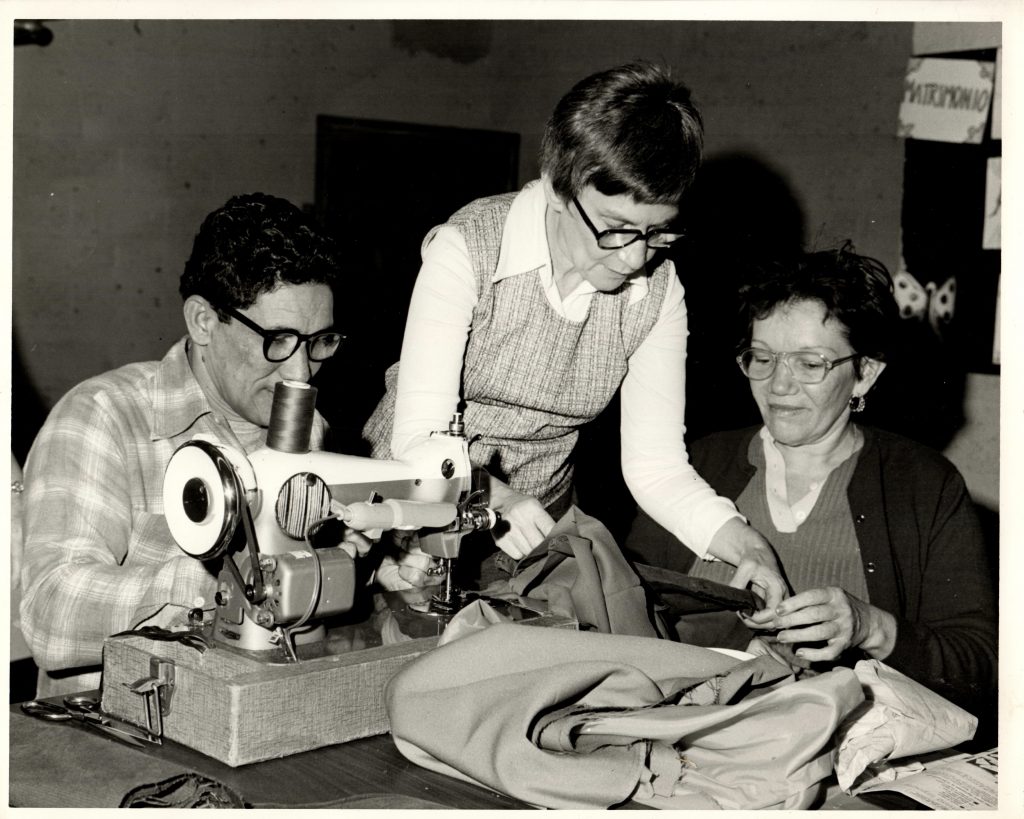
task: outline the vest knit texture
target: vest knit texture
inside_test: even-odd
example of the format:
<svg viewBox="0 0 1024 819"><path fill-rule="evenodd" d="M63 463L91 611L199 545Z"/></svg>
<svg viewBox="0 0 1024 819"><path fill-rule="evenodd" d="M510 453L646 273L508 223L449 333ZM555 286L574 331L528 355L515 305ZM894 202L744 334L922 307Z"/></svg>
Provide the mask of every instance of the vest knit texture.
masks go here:
<svg viewBox="0 0 1024 819"><path fill-rule="evenodd" d="M748 450L750 462L757 470L736 501L737 507L749 520L750 524L767 538L775 550L784 573L795 594L810 589L836 585L864 602L870 602L861 554L847 494L848 485L857 463L859 452L855 453L840 464L829 474L813 508L795 532L780 532L775 528L767 502L766 469L762 439L754 435ZM727 583L736 569L724 563L697 561L689 573Z"/></svg>
<svg viewBox="0 0 1024 819"><path fill-rule="evenodd" d="M611 293L594 292L584 321L575 322L558 315L549 304L537 270L493 281L506 220L516 192L476 200L454 213L447 224L457 229L466 241L478 295L463 364L461 395L471 460L522 493L536 497L545 507L570 491L573 471L572 454L580 427L595 418L606 407L625 377L629 358L649 334L659 316L673 267L664 262L650 274L648 295L630 305L630 287L624 286ZM364 430L376 457L389 457L398 363L386 375L387 391ZM432 239L436 228L424 239L424 248Z"/></svg>

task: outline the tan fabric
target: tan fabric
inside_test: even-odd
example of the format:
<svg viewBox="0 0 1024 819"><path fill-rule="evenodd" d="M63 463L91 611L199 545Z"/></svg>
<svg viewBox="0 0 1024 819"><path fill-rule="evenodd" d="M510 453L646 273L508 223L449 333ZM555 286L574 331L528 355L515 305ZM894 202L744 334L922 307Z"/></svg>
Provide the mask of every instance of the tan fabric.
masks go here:
<svg viewBox="0 0 1024 819"><path fill-rule="evenodd" d="M743 662L709 650L650 638L501 624L471 633L422 656L398 672L386 686L385 698L393 737L400 753L419 765L497 790L540 807L600 810L630 800L662 808L753 808L806 806L818 783L833 771L832 735L840 720L864 699L853 671L842 669L794 683L786 668L766 656Z"/></svg>
<svg viewBox="0 0 1024 819"><path fill-rule="evenodd" d="M547 537L532 554L515 565L508 587L515 594L547 601L553 612L577 618L581 629L610 633L654 637L658 634L640 578L623 556L613 537L602 523L573 506L556 524Z"/></svg>

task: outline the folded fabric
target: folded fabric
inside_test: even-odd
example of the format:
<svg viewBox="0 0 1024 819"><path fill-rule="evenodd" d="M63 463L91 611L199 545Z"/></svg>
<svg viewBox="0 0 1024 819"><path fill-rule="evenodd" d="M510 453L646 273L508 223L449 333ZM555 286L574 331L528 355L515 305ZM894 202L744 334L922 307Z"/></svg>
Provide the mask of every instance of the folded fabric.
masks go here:
<svg viewBox="0 0 1024 819"><path fill-rule="evenodd" d="M448 623L438 640L437 645L440 646L487 628L498 623L512 623L509 619L498 612L489 604L481 600L476 600L463 607Z"/></svg>
<svg viewBox="0 0 1024 819"><path fill-rule="evenodd" d="M627 561L607 528L597 519L587 515L574 506L559 520L542 543L529 555L511 567L512 578L508 581L508 589L517 595L547 601L552 612L576 618L582 629L611 633L654 637L659 633L647 595L640 578Z"/></svg>
<svg viewBox="0 0 1024 819"><path fill-rule="evenodd" d="M867 700L847 717L837 732L838 754L836 769L839 785L844 791L854 793L874 783L878 778L895 779L886 770L886 761L927 754L954 747L973 738L978 724L976 717L907 676L877 660L861 660L853 669L867 694Z"/></svg>
<svg viewBox="0 0 1024 819"><path fill-rule="evenodd" d="M833 768L832 735L840 720L864 699L854 672L843 669L796 682L784 666L767 656L743 661L703 648L656 639L498 623L435 649L402 668L389 682L384 695L394 741L401 753L416 764L549 808L602 809L631 800L662 808L752 808L804 806Z"/></svg>

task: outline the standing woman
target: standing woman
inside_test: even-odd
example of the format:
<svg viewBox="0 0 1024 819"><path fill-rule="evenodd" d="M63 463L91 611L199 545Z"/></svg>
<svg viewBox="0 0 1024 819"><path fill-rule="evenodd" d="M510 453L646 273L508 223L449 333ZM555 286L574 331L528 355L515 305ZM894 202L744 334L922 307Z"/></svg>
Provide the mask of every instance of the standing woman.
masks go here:
<svg viewBox="0 0 1024 819"><path fill-rule="evenodd" d="M559 101L548 123L541 149L541 177L519 191L473 201L426 235L399 362L387 371L387 392L363 430L377 457L398 457L434 430L445 429L453 411L462 410L473 462L489 471L491 502L510 526L496 541L501 550L518 559L533 550L571 503L574 449L580 428L600 414L621 387L621 460L625 481L641 508L699 556L723 560L737 569L730 582L740 587L753 582L773 605L786 590L770 545L741 517L732 503L718 496L689 465L684 443L684 376L687 321L682 287L664 251L679 237L678 204L701 162L703 124L687 88L653 65L639 62L587 76Z"/></svg>

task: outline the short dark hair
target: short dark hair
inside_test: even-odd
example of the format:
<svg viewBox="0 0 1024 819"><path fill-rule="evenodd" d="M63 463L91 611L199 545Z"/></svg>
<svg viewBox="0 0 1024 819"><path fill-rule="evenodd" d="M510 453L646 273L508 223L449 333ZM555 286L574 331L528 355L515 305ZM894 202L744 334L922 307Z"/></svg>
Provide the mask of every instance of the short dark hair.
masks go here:
<svg viewBox="0 0 1024 819"><path fill-rule="evenodd" d="M886 267L878 260L855 253L849 240L841 248L805 253L787 261L776 261L764 266L752 280L740 289L741 320L745 329L740 347L749 346L754 321L766 319L779 306L808 301L819 302L825 309L825 320L835 319L842 327L853 351L883 361L892 351L899 315L893 292L892 279ZM854 360L856 371L860 374L859 360Z"/></svg>
<svg viewBox="0 0 1024 819"><path fill-rule="evenodd" d="M638 61L594 74L577 83L556 105L543 134L540 160L541 170L549 176L555 193L567 201L589 184L605 195L627 194L642 204L677 204L700 166L703 147L703 122L687 87L671 78L668 69Z"/></svg>
<svg viewBox="0 0 1024 819"><path fill-rule="evenodd" d="M244 308L252 305L259 296L284 284L325 284L334 289L339 275L337 252L333 241L319 232L302 211L287 200L257 192L233 197L223 206L207 215L194 239L193 248L180 279L179 290L183 299L193 295L202 296L216 307Z"/></svg>

